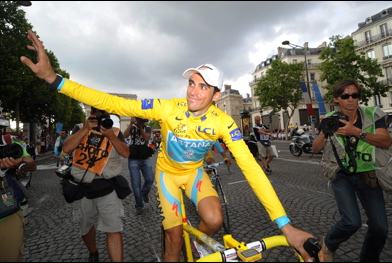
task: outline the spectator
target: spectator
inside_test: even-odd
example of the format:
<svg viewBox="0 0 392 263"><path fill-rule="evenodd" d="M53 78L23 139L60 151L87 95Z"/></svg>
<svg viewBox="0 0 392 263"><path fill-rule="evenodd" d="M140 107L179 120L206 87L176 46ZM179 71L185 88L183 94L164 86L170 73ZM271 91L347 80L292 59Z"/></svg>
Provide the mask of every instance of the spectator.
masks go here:
<svg viewBox="0 0 392 263"><path fill-rule="evenodd" d="M23 256L24 225L23 218L23 214L19 207L25 197L21 188L15 178L17 174L25 173L28 171L32 171L36 170L36 165L33 159L28 154L24 147L22 157L17 159L9 158L0 159L0 169L5 170L5 172L1 171L4 176L0 176L0 182L5 193L2 192L2 196L0 202L5 202L8 204L0 206L0 215L0 262L8 261L15 262L21 261ZM7 144L16 143L22 146L22 143L12 140L11 136L7 135L3 136L0 129L0 146L3 146Z"/></svg>
<svg viewBox="0 0 392 263"><path fill-rule="evenodd" d="M153 184L154 176L152 167L153 163L151 156L153 155L154 151L148 146L151 139L151 128L144 125L147 121L146 119L136 118L131 118L131 123L124 132L124 136L128 138L129 136L130 155L128 159L128 166L130 174L132 188L135 199L135 204L136 214L138 215L142 214L144 203L148 203L149 199L148 195ZM142 187L141 173L143 175L144 183Z"/></svg>

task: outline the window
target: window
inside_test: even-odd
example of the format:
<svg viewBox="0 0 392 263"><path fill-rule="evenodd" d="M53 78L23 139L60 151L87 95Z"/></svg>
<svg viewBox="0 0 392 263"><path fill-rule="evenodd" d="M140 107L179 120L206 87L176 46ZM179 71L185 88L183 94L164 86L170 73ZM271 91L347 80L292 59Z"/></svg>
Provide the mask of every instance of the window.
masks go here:
<svg viewBox="0 0 392 263"><path fill-rule="evenodd" d="M370 43L371 41L371 31L366 31L365 33L365 37L366 43Z"/></svg>
<svg viewBox="0 0 392 263"><path fill-rule="evenodd" d="M390 93L389 91L389 96L390 106L392 106L392 90Z"/></svg>
<svg viewBox="0 0 392 263"><path fill-rule="evenodd" d="M373 50L369 50L367 53L368 58L375 59L376 58L375 53L375 51Z"/></svg>
<svg viewBox="0 0 392 263"><path fill-rule="evenodd" d="M296 64L297 63L297 59L293 59L293 64Z"/></svg>
<svg viewBox="0 0 392 263"><path fill-rule="evenodd" d="M381 99L380 95L375 95L374 98L374 103L377 107L378 106L382 108Z"/></svg>
<svg viewBox="0 0 392 263"><path fill-rule="evenodd" d="M312 60L310 59L307 60L308 65L311 65L312 64Z"/></svg>
<svg viewBox="0 0 392 263"><path fill-rule="evenodd" d="M392 57L392 44L388 44L388 45L383 46L384 59L387 58Z"/></svg>
<svg viewBox="0 0 392 263"><path fill-rule="evenodd" d="M392 67L386 67L385 70L385 76L388 81L392 81ZM392 83L387 83L390 84Z"/></svg>
<svg viewBox="0 0 392 263"><path fill-rule="evenodd" d="M310 79L312 82L315 81L315 73L310 73Z"/></svg>
<svg viewBox="0 0 392 263"><path fill-rule="evenodd" d="M385 23L381 25L380 26L381 37L386 37L388 34L387 28L387 24Z"/></svg>

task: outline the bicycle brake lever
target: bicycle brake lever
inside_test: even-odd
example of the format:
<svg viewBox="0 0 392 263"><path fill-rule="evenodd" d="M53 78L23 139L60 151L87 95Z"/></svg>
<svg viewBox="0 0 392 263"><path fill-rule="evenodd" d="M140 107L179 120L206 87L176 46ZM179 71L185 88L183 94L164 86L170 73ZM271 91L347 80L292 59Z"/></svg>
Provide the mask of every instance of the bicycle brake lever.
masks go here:
<svg viewBox="0 0 392 263"><path fill-rule="evenodd" d="M305 250L309 255L315 259L315 262L320 262L318 255L319 251L321 250L321 246L319 241L317 239L313 238L310 238L306 240L303 246Z"/></svg>

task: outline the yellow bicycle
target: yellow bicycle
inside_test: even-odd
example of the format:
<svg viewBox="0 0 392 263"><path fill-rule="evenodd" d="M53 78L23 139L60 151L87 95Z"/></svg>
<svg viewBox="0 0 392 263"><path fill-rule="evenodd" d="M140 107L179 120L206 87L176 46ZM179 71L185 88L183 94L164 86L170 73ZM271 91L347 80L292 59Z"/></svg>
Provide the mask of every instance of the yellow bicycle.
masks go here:
<svg viewBox="0 0 392 263"><path fill-rule="evenodd" d="M191 225L186 214L185 204L183 196L185 187L183 186L179 189L180 193L181 210L182 208L183 235L184 241L182 250L184 262L224 262L229 261L234 262L238 261L247 262L253 262L261 260L263 257L263 252L279 247L287 247L291 248L287 241L286 237L282 235L277 235L263 238L252 242L246 243L237 240L230 234L224 234L223 239L224 245L197 229ZM322 247L316 239L311 238L306 241L304 245L304 248L310 256L316 259L318 263L318 253ZM210 250L212 251L212 253L198 258L193 255L191 240L191 236L196 239ZM295 255L300 262L304 261L300 254L294 250ZM163 233L162 244L163 252L165 248L165 239Z"/></svg>

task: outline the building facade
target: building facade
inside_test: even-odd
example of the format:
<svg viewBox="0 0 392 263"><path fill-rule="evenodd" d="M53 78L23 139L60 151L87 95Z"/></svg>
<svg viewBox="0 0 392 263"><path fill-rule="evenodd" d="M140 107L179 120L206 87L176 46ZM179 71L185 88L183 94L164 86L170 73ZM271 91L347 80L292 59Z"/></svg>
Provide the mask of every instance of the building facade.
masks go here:
<svg viewBox="0 0 392 263"><path fill-rule="evenodd" d="M351 34L355 44L357 52L366 55L370 58L375 59L381 65L384 77L380 78L379 81L386 83L384 84L392 85L392 7L383 10L375 15L368 17L365 21L358 24L358 29ZM375 96L372 101L371 99L369 104L379 106L384 111L388 113L392 120L392 91L388 91L387 97Z"/></svg>
<svg viewBox="0 0 392 263"><path fill-rule="evenodd" d="M231 85L224 85L224 90L221 94L221 99L216 102L216 106L226 113L232 117L238 126L239 127L241 127L241 112L243 109L243 98L241 94L240 94L238 90L232 89Z"/></svg>
<svg viewBox="0 0 392 263"><path fill-rule="evenodd" d="M289 108L287 112L283 110L274 114L271 108L262 108L260 104L259 99L255 94L255 90L257 86L258 81L265 76L273 61L277 59L290 64L295 63L305 63L305 49L306 51L306 59L309 82L308 87L315 83L320 87L322 86L320 79L321 72L319 68L321 63L319 58L322 48L327 47L325 42L316 48L307 48L307 43L305 43L304 48L288 48L278 47L278 54L273 56L262 62L258 65L253 73L253 80L249 83L251 91L253 109L251 115L253 124L256 116L261 116L262 122L267 124L272 129L284 130L287 123L288 117L291 113ZM291 118L289 126L310 126L310 120L306 108L305 100L302 100ZM312 105L316 115L315 123L317 127L319 121L318 106L315 100L315 97L311 88L310 89L310 93L312 101ZM320 88L323 98L326 92L326 91ZM306 82L306 72L305 70L304 74L305 84Z"/></svg>

